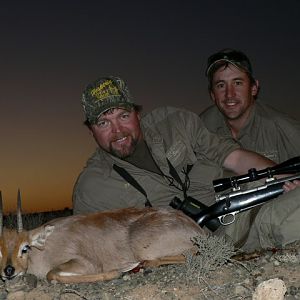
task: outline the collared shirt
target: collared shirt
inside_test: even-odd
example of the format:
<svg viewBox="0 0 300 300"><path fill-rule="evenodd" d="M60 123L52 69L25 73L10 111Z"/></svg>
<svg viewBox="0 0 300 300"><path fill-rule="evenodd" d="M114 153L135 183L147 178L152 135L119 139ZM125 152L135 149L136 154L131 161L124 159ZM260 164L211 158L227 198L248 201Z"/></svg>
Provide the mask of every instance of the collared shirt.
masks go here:
<svg viewBox="0 0 300 300"><path fill-rule="evenodd" d="M164 174L169 175L168 159L184 182L185 176L182 171L188 165L194 165L189 174L190 185L188 191L188 195L193 197L208 205L214 203L214 196L212 180L222 177L222 165L228 154L240 147L231 139L221 138L207 130L198 116L191 112L181 109L168 107L157 109L143 117L141 123L144 138L157 165ZM183 200L183 192L176 188L177 184L174 180L174 185L170 185L170 181L160 174L139 168L98 148L88 161L86 166L79 176L74 188L73 199L73 205L74 213L81 213L127 207L145 207L145 196L129 183L124 180L113 168L113 163L125 169L144 189L152 206L168 206L170 202L175 196Z"/></svg>
<svg viewBox="0 0 300 300"><path fill-rule="evenodd" d="M293 157L300 155L300 122L299 122L263 103L259 101L256 101L251 113L248 121L244 128L241 129L237 138L237 141L243 148L257 152L273 160L278 163ZM200 114L200 116L207 128L212 132L224 137L231 137L231 132L223 116L215 105L213 105Z"/></svg>

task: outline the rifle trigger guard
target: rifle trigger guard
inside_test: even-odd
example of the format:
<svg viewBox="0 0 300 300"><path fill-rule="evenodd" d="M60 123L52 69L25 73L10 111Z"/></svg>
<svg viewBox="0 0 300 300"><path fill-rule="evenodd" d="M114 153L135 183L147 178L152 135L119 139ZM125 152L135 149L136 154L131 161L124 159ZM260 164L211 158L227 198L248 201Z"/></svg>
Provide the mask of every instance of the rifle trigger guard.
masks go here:
<svg viewBox="0 0 300 300"><path fill-rule="evenodd" d="M237 213L230 213L219 217L220 223L225 226L228 225L229 225L235 222L235 214ZM226 218L230 220L227 221L225 220Z"/></svg>

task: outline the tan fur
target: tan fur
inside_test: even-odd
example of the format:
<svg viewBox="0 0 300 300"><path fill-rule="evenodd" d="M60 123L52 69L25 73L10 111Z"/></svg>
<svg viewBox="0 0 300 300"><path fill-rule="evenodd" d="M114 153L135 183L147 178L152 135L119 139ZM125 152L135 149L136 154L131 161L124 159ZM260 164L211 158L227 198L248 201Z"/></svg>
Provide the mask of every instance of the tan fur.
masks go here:
<svg viewBox="0 0 300 300"><path fill-rule="evenodd" d="M20 244L24 245L24 237L21 243L17 237L13 243L8 243L7 239L0 239L0 246L6 245L6 250L2 251L1 268L1 275L5 278L4 269L8 262L12 262L15 269L14 277L27 271L39 277L66 283L75 282L88 282L104 280L110 280L117 277L123 272L133 269L142 262L147 261L147 265L158 265L184 262L184 258L181 254L188 250L194 248L190 238L206 233L195 222L181 212L173 209L162 209L147 208L143 209L128 208L113 211L101 212L84 215L78 215L55 219L31 231L22 233L26 238L31 250L16 259L16 254L20 252ZM9 233L18 237L18 233Z"/></svg>
<svg viewBox="0 0 300 300"><path fill-rule="evenodd" d="M14 230L4 228L2 235L0 239L0 260L1 274L2 278L6 278L4 271L5 267L9 265L15 267L15 273L21 275L25 273L27 269L28 259L27 254L23 255L21 250L24 246L28 244L28 236L27 232L18 233Z"/></svg>

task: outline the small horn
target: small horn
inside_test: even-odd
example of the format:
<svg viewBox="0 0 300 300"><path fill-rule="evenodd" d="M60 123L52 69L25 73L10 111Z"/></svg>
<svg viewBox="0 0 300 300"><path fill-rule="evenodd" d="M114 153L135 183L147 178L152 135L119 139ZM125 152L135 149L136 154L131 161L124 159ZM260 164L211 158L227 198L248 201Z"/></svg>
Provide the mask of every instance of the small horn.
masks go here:
<svg viewBox="0 0 300 300"><path fill-rule="evenodd" d="M21 210L21 198L20 189L18 189L17 206L17 232L19 233L23 231L22 215Z"/></svg>
<svg viewBox="0 0 300 300"><path fill-rule="evenodd" d="M2 193L0 190L0 236L2 236L3 228L3 208L2 197Z"/></svg>

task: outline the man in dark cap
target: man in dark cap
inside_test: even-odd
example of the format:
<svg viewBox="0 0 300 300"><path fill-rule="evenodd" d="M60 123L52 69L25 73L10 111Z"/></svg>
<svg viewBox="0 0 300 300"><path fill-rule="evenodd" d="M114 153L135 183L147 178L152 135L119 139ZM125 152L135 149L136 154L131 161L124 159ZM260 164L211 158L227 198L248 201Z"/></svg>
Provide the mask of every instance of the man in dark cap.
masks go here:
<svg viewBox="0 0 300 300"><path fill-rule="evenodd" d="M222 136L233 137L242 147L259 153L273 160L278 163L286 160L292 157L300 155L300 122L293 119L256 99L259 91L259 82L254 78L251 64L248 58L243 52L231 49L224 49L210 56L207 63L206 75L208 79L208 86L210 95L215 105L210 107L200 114L200 116L209 130Z"/></svg>
<svg viewBox="0 0 300 300"><path fill-rule="evenodd" d="M259 82L255 79L250 61L243 52L232 49L224 49L208 57L206 72L209 92L214 104L199 115L201 119L210 132L215 133L222 137L233 138L245 149L259 153L278 163L282 162L290 158L300 155L300 122L293 119L258 100ZM280 241L279 245L285 244L289 241L300 239L300 235L296 238L300 224L299 220L300 212L300 190L296 189L263 206L258 213L248 238L248 244L243 246L249 248L258 246L257 242L264 247L271 247L274 241ZM270 231L269 236L264 236L260 233Z"/></svg>
<svg viewBox="0 0 300 300"><path fill-rule="evenodd" d="M99 79L87 86L83 94L82 102L86 117L85 121L99 147L90 159L78 179L74 188L73 203L74 213L82 213L128 207L142 207L146 206L167 207L174 198L183 200L190 197L208 206L214 203L213 179L222 177L224 167L238 174L244 174L252 167L260 169L275 165L272 161L250 151L243 150L232 139L220 138L207 130L197 115L186 110L169 107L156 109L142 117L140 113L141 107L134 103L125 83L121 78L109 76ZM231 238L236 243L240 241L240 233ZM223 232L222 225L216 232ZM239 222L233 225L239 227Z"/></svg>

